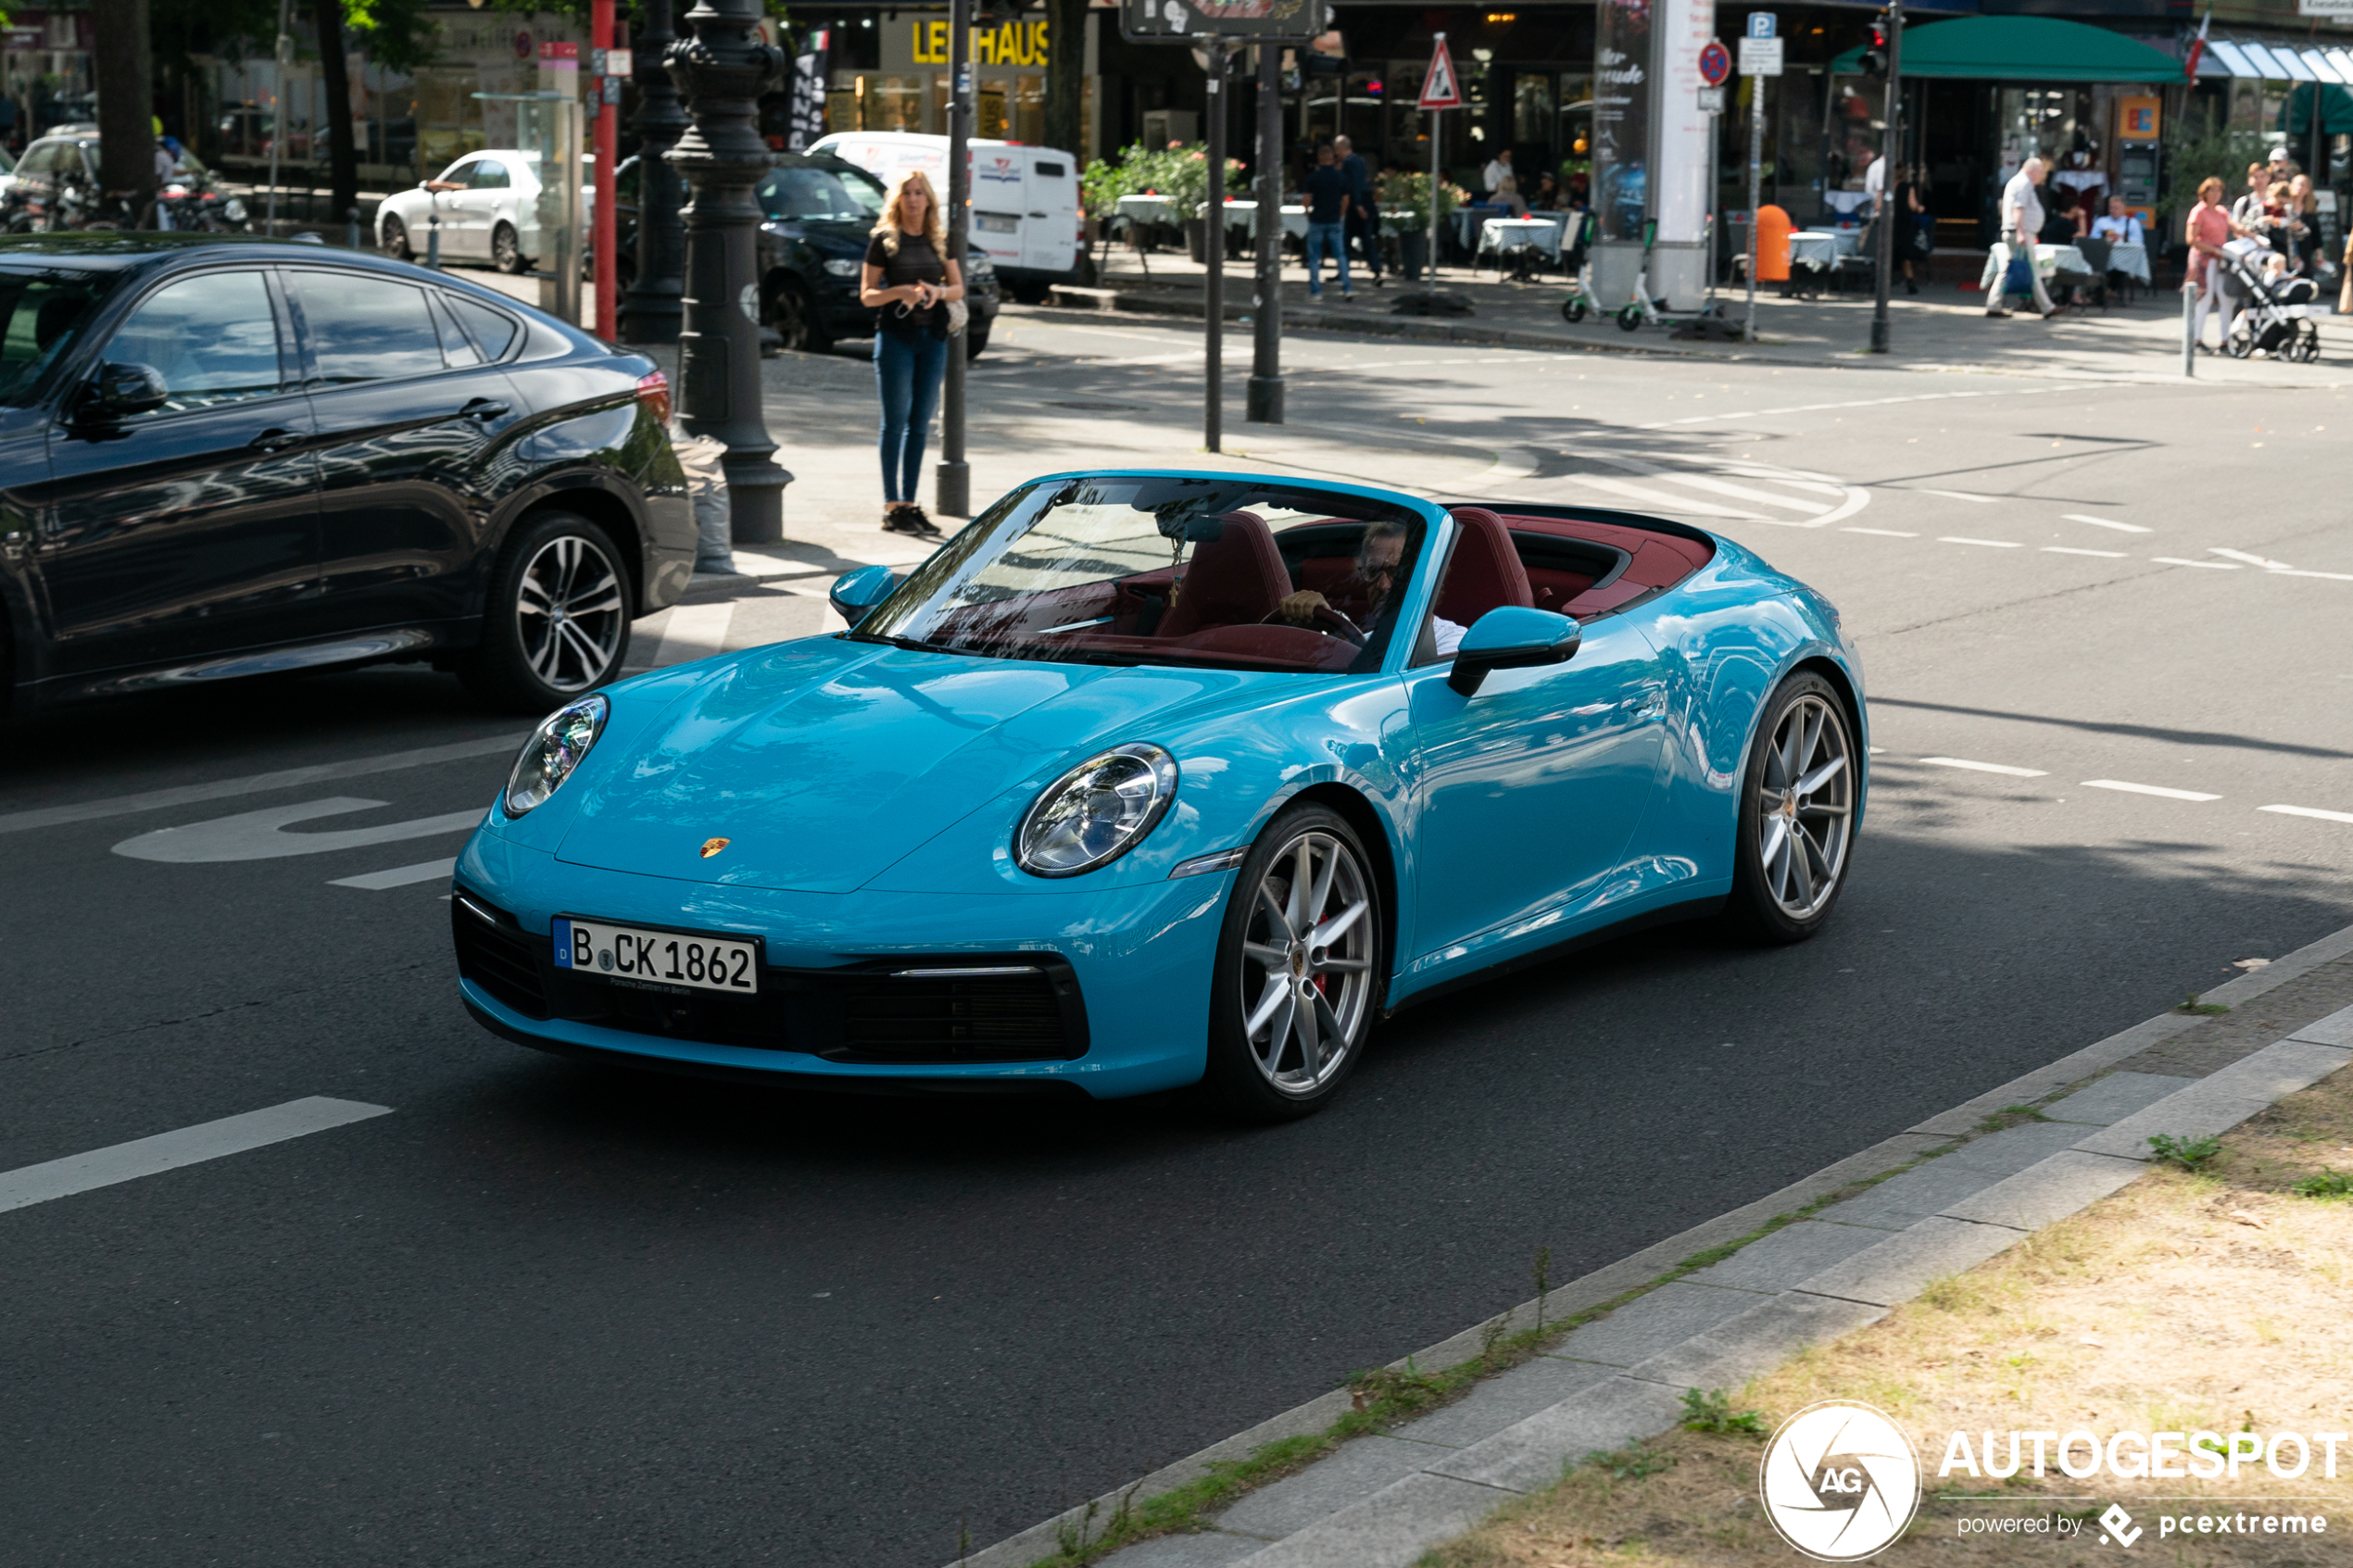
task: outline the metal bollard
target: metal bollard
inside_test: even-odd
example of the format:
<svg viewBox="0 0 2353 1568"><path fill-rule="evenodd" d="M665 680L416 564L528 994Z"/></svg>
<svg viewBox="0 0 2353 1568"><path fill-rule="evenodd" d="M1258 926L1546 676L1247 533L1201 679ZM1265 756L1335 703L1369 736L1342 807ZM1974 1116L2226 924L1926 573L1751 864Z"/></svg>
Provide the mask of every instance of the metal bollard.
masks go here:
<svg viewBox="0 0 2353 1568"><path fill-rule="evenodd" d="M2195 277L2186 277L2183 283L2182 370L2186 379L2195 377L2196 331L2196 321L2195 309L2197 294Z"/></svg>
<svg viewBox="0 0 2353 1568"><path fill-rule="evenodd" d="M428 220L429 228L428 245L424 265L430 270L440 270L440 250L439 220L437 214L432 214Z"/></svg>
<svg viewBox="0 0 2353 1568"><path fill-rule="evenodd" d="M359 208L354 204L347 208L347 248L359 250L360 243Z"/></svg>

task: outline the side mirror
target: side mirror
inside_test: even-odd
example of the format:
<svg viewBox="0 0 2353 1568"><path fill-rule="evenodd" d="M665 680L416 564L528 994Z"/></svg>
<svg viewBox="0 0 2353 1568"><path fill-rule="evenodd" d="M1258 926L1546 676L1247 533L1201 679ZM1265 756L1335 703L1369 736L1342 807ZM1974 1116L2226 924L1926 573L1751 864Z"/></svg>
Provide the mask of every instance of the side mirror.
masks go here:
<svg viewBox="0 0 2353 1568"><path fill-rule="evenodd" d="M897 581L890 568L884 565L872 565L846 574L836 582L829 593L830 605L853 629L896 588Z"/></svg>
<svg viewBox="0 0 2353 1568"><path fill-rule="evenodd" d="M169 387L159 371L150 365L135 362L103 362L93 381L84 408L100 419L116 419L145 413L163 407L170 397Z"/></svg>
<svg viewBox="0 0 2353 1568"><path fill-rule="evenodd" d="M1562 663L1573 657L1581 641L1581 628L1570 618L1553 612L1520 607L1504 607L1487 612L1467 631L1458 647L1447 684L1466 697L1476 695L1490 671Z"/></svg>

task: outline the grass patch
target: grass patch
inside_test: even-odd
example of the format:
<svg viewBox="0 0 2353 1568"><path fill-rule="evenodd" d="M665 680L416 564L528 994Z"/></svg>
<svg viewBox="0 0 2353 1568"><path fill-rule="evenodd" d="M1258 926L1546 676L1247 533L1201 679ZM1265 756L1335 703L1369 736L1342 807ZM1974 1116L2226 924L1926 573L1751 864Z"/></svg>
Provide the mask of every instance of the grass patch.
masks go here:
<svg viewBox="0 0 2353 1568"><path fill-rule="evenodd" d="M2158 1512L2327 1512L2331 1529L2321 1537L2175 1534L2159 1548L2153 1526L2133 1554L2171 1568L2353 1564L2353 1533L2339 1525L2353 1480L2277 1479L2259 1465L2233 1480L2072 1481L2053 1466L2040 1478L2029 1463L2009 1479L1936 1473L1950 1434L2074 1429L2183 1431L2213 1452L2234 1432L2317 1431L2353 1407L2353 1361L2340 1348L2353 1248L2353 1204L2302 1199L2352 1195L2353 1071L2283 1100L2224 1136L2195 1161L2159 1163L2134 1184L1982 1266L1940 1281L1871 1327L1805 1352L1741 1390L1686 1398L1686 1409L1755 1410L1763 1430L1823 1398L1858 1399L1881 1406L1909 1430L1921 1454L1930 1492L1911 1532L1874 1560L1874 1567L2076 1562L2121 1556L2086 1527L2073 1547L1957 1532L1963 1510L2091 1517L2113 1499L2151 1527ZM1604 1568L1634 1560L1676 1568L1783 1568L1798 1560L1770 1529L1755 1499L1762 1436L1686 1424L1643 1445L1582 1465L1549 1491L1507 1506L1478 1529L1424 1555L1422 1568Z"/></svg>

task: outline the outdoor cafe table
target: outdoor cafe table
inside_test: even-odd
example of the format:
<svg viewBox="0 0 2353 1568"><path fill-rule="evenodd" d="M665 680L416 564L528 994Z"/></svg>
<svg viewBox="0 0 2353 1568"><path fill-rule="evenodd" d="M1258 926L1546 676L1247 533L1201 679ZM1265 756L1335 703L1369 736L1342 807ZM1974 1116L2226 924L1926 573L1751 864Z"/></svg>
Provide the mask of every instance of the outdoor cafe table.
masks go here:
<svg viewBox="0 0 2353 1568"><path fill-rule="evenodd" d="M1228 198L1225 205L1226 225L1230 230L1236 228L1255 232L1257 204L1254 200ZM1303 239L1307 227L1307 209L1302 205L1286 204L1278 208L1283 232L1290 236Z"/></svg>
<svg viewBox="0 0 2353 1568"><path fill-rule="evenodd" d="M2146 286L2153 286L2146 247L2145 244L2134 244L2128 242L2114 242L2111 245L2109 266L2111 270L2120 271Z"/></svg>
<svg viewBox="0 0 2353 1568"><path fill-rule="evenodd" d="M1479 254L1501 253L1521 245L1531 245L1552 259L1558 259L1567 215L1540 215L1525 219L1498 219L1490 220L1482 230L1479 241Z"/></svg>
<svg viewBox="0 0 2353 1568"><path fill-rule="evenodd" d="M1795 232L1790 237L1790 261L1794 266L1802 266L1815 271L1834 270L1841 257L1856 254L1859 244L1858 231L1810 229Z"/></svg>

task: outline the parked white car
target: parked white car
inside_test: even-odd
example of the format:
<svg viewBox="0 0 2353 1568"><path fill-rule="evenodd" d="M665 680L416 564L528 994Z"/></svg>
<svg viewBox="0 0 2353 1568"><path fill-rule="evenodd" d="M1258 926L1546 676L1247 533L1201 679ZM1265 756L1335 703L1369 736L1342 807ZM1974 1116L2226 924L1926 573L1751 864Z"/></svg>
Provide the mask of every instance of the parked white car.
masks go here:
<svg viewBox="0 0 2353 1568"><path fill-rule="evenodd" d="M375 219L378 249L400 259L419 259L427 254L434 220L437 217L441 256L444 260L487 260L503 272L514 274L528 270L532 260L524 237L538 232L535 210L541 190L538 153L515 149L483 149L459 157L437 176L382 201ZM592 160L584 157L583 216L584 232L593 206Z"/></svg>
<svg viewBox="0 0 2353 1568"><path fill-rule="evenodd" d="M1007 291L1025 303L1041 302L1053 283L1079 283L1084 247L1079 210L1078 163L1071 155L1049 148L1002 141L976 139L968 144L972 178L972 205L968 244L988 257ZM920 168L945 198L948 137L915 133L846 132L829 134L813 144L812 153L828 153L868 170L888 185L904 168Z"/></svg>

